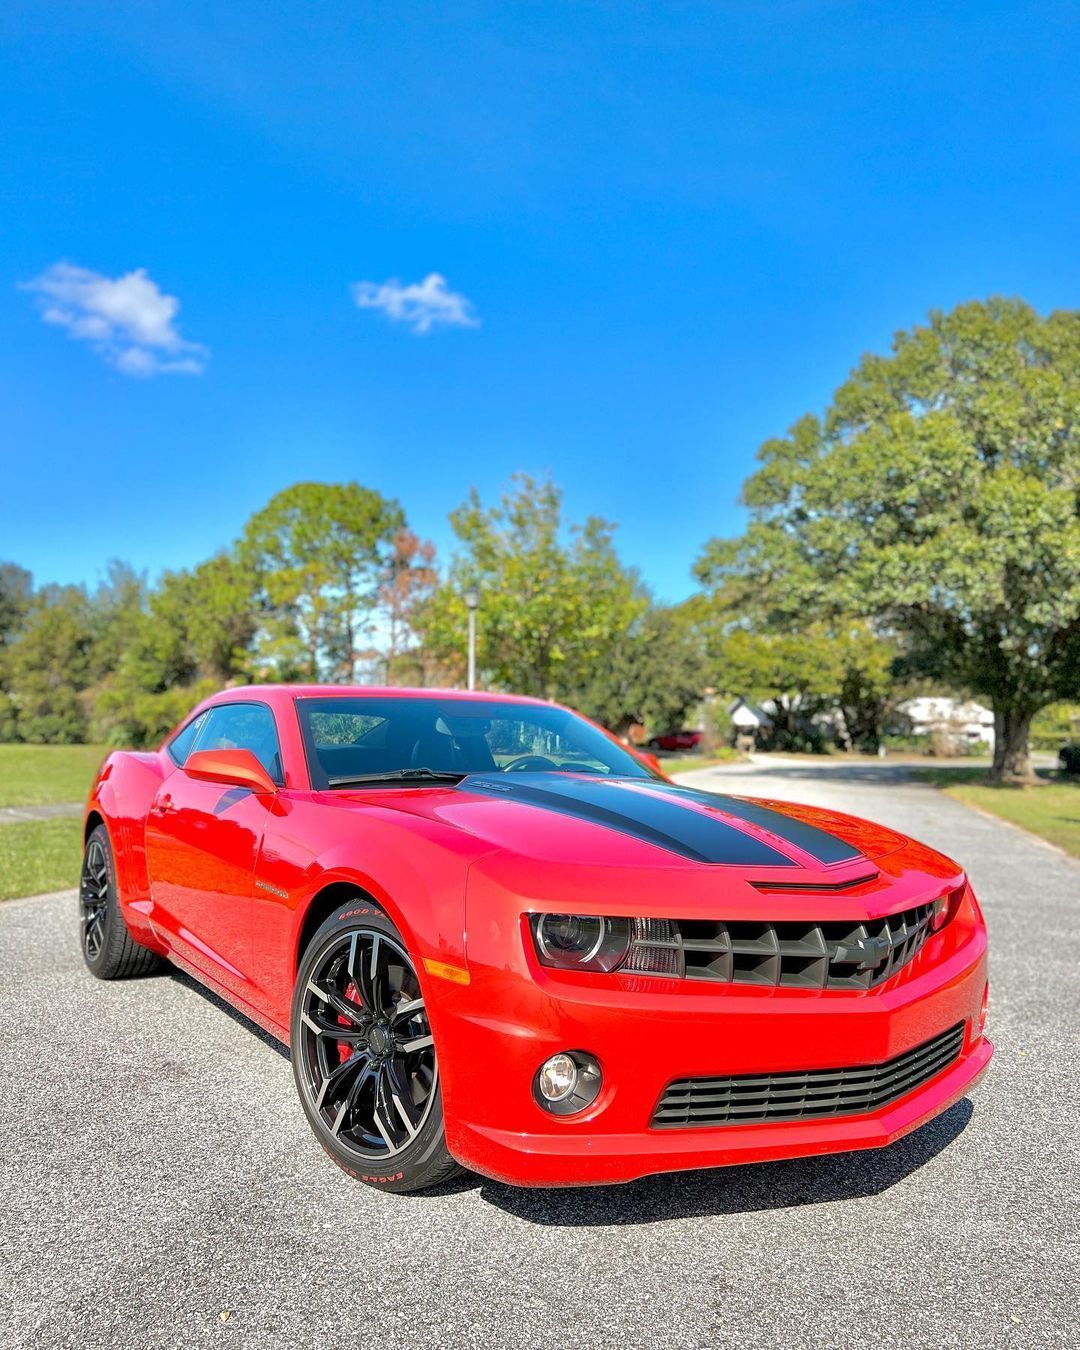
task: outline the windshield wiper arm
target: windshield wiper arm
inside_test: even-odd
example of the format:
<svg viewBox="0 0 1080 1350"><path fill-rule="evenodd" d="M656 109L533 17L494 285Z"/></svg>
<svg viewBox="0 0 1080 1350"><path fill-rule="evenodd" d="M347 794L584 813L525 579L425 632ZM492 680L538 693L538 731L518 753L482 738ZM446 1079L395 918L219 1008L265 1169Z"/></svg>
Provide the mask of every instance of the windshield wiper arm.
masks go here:
<svg viewBox="0 0 1080 1350"><path fill-rule="evenodd" d="M438 771L425 767L415 767L369 774L341 776L328 778L328 787L338 787L380 782L444 782L457 783L467 776L464 772L448 771Z"/></svg>

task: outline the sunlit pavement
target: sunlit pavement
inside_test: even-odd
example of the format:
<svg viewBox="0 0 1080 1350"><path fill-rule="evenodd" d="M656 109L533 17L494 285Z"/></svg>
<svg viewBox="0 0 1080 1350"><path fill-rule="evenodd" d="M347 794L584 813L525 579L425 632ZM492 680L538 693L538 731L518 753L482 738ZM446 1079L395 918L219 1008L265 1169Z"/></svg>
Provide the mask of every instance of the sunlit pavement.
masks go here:
<svg viewBox="0 0 1080 1350"><path fill-rule="evenodd" d="M0 1342L5 1346L362 1346L1049 1346L1073 1343L1078 1261L1075 1183L1080 1167L1075 1101L1080 992L1076 953L1080 866L1039 841L895 773L895 765L768 761L679 776L709 789L804 800L878 818L946 850L967 866L989 917L993 944L991 1030L999 1055L973 1098L897 1145L878 1153L653 1179L622 1188L525 1193L470 1177L435 1196L395 1197L357 1187L327 1161L306 1129L283 1054L176 975L103 986L85 974L76 951L73 895L0 904L0 1026L5 1080L0 1109L4 1166L0 1173Z"/></svg>

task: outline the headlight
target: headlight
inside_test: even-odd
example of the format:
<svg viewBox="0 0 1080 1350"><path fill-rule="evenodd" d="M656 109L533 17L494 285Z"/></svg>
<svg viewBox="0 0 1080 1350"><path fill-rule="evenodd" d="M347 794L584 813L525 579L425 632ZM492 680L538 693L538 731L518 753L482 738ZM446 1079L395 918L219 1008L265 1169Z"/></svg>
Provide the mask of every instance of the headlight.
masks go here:
<svg viewBox="0 0 1080 1350"><path fill-rule="evenodd" d="M545 914L534 917L534 932L538 955L543 964L562 969L612 971L625 959L630 946L630 925L627 919L563 914Z"/></svg>
<svg viewBox="0 0 1080 1350"><path fill-rule="evenodd" d="M682 972L680 942L675 925L669 920L562 914L531 915L531 927L538 958L542 964L556 969L599 972L610 972L620 969L638 974L679 976Z"/></svg>
<svg viewBox="0 0 1080 1350"><path fill-rule="evenodd" d="M933 903L930 919L930 928L932 932L939 932L955 914L963 898L966 887L966 883L937 898Z"/></svg>

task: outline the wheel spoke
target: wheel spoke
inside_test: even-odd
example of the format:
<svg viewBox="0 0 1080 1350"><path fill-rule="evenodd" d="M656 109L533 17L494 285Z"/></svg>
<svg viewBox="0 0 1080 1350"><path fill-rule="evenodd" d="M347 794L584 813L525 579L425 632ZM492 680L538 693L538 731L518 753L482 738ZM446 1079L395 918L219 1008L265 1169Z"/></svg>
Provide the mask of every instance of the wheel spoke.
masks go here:
<svg viewBox="0 0 1080 1350"><path fill-rule="evenodd" d="M391 1019L394 1024L409 1019L416 1015L424 1009L424 1000L421 996L412 1000L398 1004L391 1012Z"/></svg>
<svg viewBox="0 0 1080 1350"><path fill-rule="evenodd" d="M355 1025L359 1024L363 1016L363 1009L358 1005L345 998L334 990L325 988L317 984L314 979L308 982L308 992Z"/></svg>
<svg viewBox="0 0 1080 1350"><path fill-rule="evenodd" d="M433 1046L433 1039L432 1035L428 1034L401 1044L400 1049L400 1053L411 1053L428 1048Z"/></svg>
<svg viewBox="0 0 1080 1350"><path fill-rule="evenodd" d="M418 1131L418 1126L409 1108L411 1100L407 1085L396 1062L392 1061L386 1067L386 1078L387 1090L394 1107L402 1121L411 1139Z"/></svg>
<svg viewBox="0 0 1080 1350"><path fill-rule="evenodd" d="M371 1065L370 1057L365 1053L359 1052L345 1060L327 1075L320 1088L316 1103L317 1108L321 1109L328 1099L333 1101L338 1089L347 1081L351 1074L358 1073L359 1082L365 1081ZM351 1104L358 1086L355 1082L343 1101L345 1105Z"/></svg>
<svg viewBox="0 0 1080 1350"><path fill-rule="evenodd" d="M373 1115L376 1128L390 1150L395 1151L398 1146L391 1133L396 1129L400 1132L400 1127L396 1126L396 1114L390 1100L390 1094L387 1086L385 1074L381 1074L377 1080Z"/></svg>
<svg viewBox="0 0 1080 1350"><path fill-rule="evenodd" d="M380 1013L384 1007L378 972L379 959L382 942L379 934L374 934L370 954L360 961L359 968L356 973L359 990L365 1006L374 1013Z"/></svg>
<svg viewBox="0 0 1080 1350"><path fill-rule="evenodd" d="M359 1026L343 1027L339 1022L327 1019L317 1013L306 1011L301 1015L301 1020L317 1035L348 1044L360 1044L367 1040L367 1029Z"/></svg>

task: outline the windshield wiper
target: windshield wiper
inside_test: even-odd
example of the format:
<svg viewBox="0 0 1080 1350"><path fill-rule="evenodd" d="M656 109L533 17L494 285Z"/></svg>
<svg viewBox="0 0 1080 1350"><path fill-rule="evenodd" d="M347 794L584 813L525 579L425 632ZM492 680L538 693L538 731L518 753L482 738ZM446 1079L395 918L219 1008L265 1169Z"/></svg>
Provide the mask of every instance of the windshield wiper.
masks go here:
<svg viewBox="0 0 1080 1350"><path fill-rule="evenodd" d="M457 783L467 776L464 772L438 771L425 767L415 767L369 774L332 777L327 780L329 787L349 786L380 782L442 782Z"/></svg>

